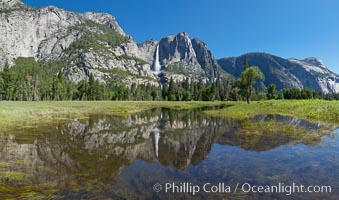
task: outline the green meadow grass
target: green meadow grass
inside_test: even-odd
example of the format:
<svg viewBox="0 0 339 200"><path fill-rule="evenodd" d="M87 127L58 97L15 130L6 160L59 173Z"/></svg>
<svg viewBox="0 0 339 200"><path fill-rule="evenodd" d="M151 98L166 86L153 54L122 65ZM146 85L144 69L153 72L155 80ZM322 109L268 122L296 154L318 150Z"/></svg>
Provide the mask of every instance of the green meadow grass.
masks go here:
<svg viewBox="0 0 339 200"><path fill-rule="evenodd" d="M107 114L124 115L138 112L149 109L163 107L177 109L186 109L210 106L225 105L229 105L225 109L205 111L206 114L212 116L229 117L237 119L248 119L259 114L277 114L291 116L315 122L323 122L333 124L339 124L339 101L309 100L272 100L270 101L260 101L249 104L242 102L192 102L140 101L52 101L34 102L0 101L0 128L4 128L12 126L17 126L21 124L31 124L55 122L76 117L79 118L84 118L91 114Z"/></svg>
<svg viewBox="0 0 339 200"><path fill-rule="evenodd" d="M263 114L277 114L295 117L313 122L322 122L332 124L339 125L339 101L309 100L270 100L268 101L263 101L253 102L250 104L243 102L229 102L229 107L219 110L215 110L205 111L205 113L211 116L228 117L238 119L247 119L251 118L256 115Z"/></svg>
<svg viewBox="0 0 339 200"><path fill-rule="evenodd" d="M9 101L0 101L0 128L4 128L21 124L30 124L54 122L61 120L68 119L72 117L82 118L86 117L90 114L109 114L124 115L138 112L149 109L163 107L177 109L186 109L225 104L225 102L172 102L136 101L43 101L39 102Z"/></svg>

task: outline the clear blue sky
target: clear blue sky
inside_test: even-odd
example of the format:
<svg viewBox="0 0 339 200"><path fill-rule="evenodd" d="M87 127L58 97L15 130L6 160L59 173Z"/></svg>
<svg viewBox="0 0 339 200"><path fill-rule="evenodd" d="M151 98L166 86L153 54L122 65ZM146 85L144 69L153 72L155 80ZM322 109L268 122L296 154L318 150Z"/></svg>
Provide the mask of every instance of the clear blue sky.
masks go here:
<svg viewBox="0 0 339 200"><path fill-rule="evenodd" d="M301 59L312 56L321 58L332 71L339 73L339 0L22 0L33 7L52 5L69 10L80 12L89 11L112 13L126 33L130 35L139 43L152 38L159 40L163 37L180 32L187 32L192 37L196 37L204 41L209 47L216 58L240 55L249 52L266 52L286 58L295 57Z"/></svg>

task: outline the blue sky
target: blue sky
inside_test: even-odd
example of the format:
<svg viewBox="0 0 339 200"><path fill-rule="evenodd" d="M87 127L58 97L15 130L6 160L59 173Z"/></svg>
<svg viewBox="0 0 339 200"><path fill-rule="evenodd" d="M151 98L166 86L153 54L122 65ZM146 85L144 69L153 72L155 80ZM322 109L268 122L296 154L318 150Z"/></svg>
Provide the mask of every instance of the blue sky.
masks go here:
<svg viewBox="0 0 339 200"><path fill-rule="evenodd" d="M339 0L333 0L94 0L22 0L33 7L53 5L69 10L80 12L90 11L110 13L115 16L121 27L139 43L152 38L159 40L163 37L180 32L186 32L192 37L197 37L206 43L216 58L240 55L249 52L267 52L285 58L295 57L301 59L308 57L320 57L328 68L339 74Z"/></svg>

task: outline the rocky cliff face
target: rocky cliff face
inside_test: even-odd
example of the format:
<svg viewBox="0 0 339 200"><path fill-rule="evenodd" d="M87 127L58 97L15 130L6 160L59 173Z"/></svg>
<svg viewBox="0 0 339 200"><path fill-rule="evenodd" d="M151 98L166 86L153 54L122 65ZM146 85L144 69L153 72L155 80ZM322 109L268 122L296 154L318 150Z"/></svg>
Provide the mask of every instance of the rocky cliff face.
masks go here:
<svg viewBox="0 0 339 200"><path fill-rule="evenodd" d="M156 78L154 78L148 63L138 58L139 54L139 49L133 38L127 36L118 24L112 15L100 13L76 13L63 10L52 6L36 9L22 9L16 5L25 5L18 1L6 1L2 7L6 8L10 12L1 12L0 31L0 69L3 68L6 59L10 65L14 65L14 59L18 57L33 57L37 60L66 60L62 70L68 79L77 82L84 79L88 79L90 73L93 73L96 78L103 82L110 79L123 78L127 83L136 82L141 83L152 78L156 84ZM126 71L125 77L117 77L118 71Z"/></svg>
<svg viewBox="0 0 339 200"><path fill-rule="evenodd" d="M177 75L181 74L182 76L176 78L183 79L186 75L190 74L196 79L203 76L204 72L202 68L197 59L197 57L192 45L191 39L189 37L187 33L179 33L179 34L166 37L160 40L159 45L159 53L160 63L162 67L173 74Z"/></svg>
<svg viewBox="0 0 339 200"><path fill-rule="evenodd" d="M315 58L311 57L313 58L307 58L303 60L293 59L289 59L289 61L293 63L291 71L294 72L301 81L305 87L313 88L324 93L338 93L339 91L339 76L328 69L326 67L320 59Z"/></svg>
<svg viewBox="0 0 339 200"><path fill-rule="evenodd" d="M50 57L57 58L61 55L62 50L66 49L69 45L82 35L70 29L76 25L83 24L88 20L92 21L99 24L105 24L121 35L125 36L125 34L111 15L94 13L82 13L82 14L70 12L51 6L46 8L25 10L15 9L8 13L1 13L1 21L0 38L2 51L6 53L5 57L10 61L17 57L27 57L46 58Z"/></svg>
<svg viewBox="0 0 339 200"><path fill-rule="evenodd" d="M139 56L152 65L154 62L156 52L156 48L157 48L159 42L153 39L146 41L143 43L138 45L139 49Z"/></svg>
<svg viewBox="0 0 339 200"><path fill-rule="evenodd" d="M10 10L19 9L26 7L28 7L19 0L1 0L0 5L0 10L3 11L5 10L6 11Z"/></svg>
<svg viewBox="0 0 339 200"><path fill-rule="evenodd" d="M192 40L192 44L196 54L198 62L202 67L207 75L211 77L219 77L220 75L221 69L219 65L216 60L213 56L211 51L208 48L206 44L202 41L196 38L195 38L193 39Z"/></svg>
<svg viewBox="0 0 339 200"><path fill-rule="evenodd" d="M201 79L206 82L222 77L230 78L230 74L238 77L242 70L243 56L223 59L216 61L205 43L197 39L192 39L184 32L163 38L159 41L150 40L138 45L133 38L124 32L112 15L101 13L78 13L66 11L52 6L34 9L17 0L1 0L0 8L0 71L7 60L11 66L15 64L15 59L19 57L34 57L37 61L52 62L61 62L61 70L68 79L77 83L82 80L88 80L90 74L100 81L105 82L112 80L123 82L129 85L133 83L149 83L155 85L160 81L165 81L172 77L176 82L189 78L195 80ZM288 60L267 54L254 53L248 54L250 65L259 65L266 77L262 85L271 83L275 83L279 89L286 87L294 87L299 88L306 87L326 93L333 92L339 92L339 77L327 69L321 61L315 58L310 58L303 60L292 59ZM153 73L155 63L159 63L161 69L160 73Z"/></svg>
<svg viewBox="0 0 339 200"><path fill-rule="evenodd" d="M146 57L144 59L154 64L156 55L156 48L159 47L159 61L163 71L163 73L167 78L172 77L177 80L182 80L187 77L189 77L196 80L201 78L206 81L210 81L221 76L226 74L217 63L207 45L198 39L191 39L187 33L183 32L163 38L158 42L152 40L146 42L139 46L143 52L148 49L150 50L147 52L153 52L153 58L146 53Z"/></svg>
<svg viewBox="0 0 339 200"><path fill-rule="evenodd" d="M265 78L262 83L266 86L271 83L277 84L277 89L288 88L307 88L325 93L339 93L339 76L326 68L322 61L316 58L308 58L303 60L293 59L285 59L272 55L264 53L250 53L246 54L250 66L252 65L259 66L265 76ZM218 62L223 69L233 75L239 77L243 69L245 55L237 57L225 58L218 60Z"/></svg>
<svg viewBox="0 0 339 200"><path fill-rule="evenodd" d="M164 72L168 72L166 76L181 80L187 77L195 78L201 77L207 80L212 78L207 76L217 75L218 74L204 73L206 66L200 64L193 48L191 40L186 33L181 33L177 35L164 38L160 42L153 40L146 41L145 43L138 45L131 36L126 35L113 16L101 13L78 13L66 11L52 6L36 9L30 8L18 0L6 0L1 2L0 6L0 44L0 70L2 69L6 60L12 65L17 57L33 57L37 60L57 61L64 60L64 65L62 71L68 79L77 82L88 78L91 73L102 82L105 82L112 79L119 79L130 85L132 82L157 84L158 78L152 71L152 66L155 61L155 51L158 45L160 46L161 63L165 69Z"/></svg>

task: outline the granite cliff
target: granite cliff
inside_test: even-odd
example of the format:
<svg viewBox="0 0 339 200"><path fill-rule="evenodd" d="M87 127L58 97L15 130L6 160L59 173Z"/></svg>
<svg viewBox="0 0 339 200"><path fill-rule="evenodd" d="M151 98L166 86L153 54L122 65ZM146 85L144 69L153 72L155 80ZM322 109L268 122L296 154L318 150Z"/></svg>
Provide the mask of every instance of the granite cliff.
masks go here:
<svg viewBox="0 0 339 200"><path fill-rule="evenodd" d="M172 78L176 81L181 81L187 78L196 81L201 79L206 83L222 77L230 79L239 77L243 67L244 55L237 57L224 58L216 60L205 43L198 39L189 37L187 33L183 32L165 37L159 41L152 39L139 44L130 36L125 33L113 16L109 14L88 12L84 13L71 12L52 6L37 8L32 8L18 0L1 0L0 5L0 71L7 61L11 67L15 64L15 60L20 57L31 57L40 62L58 62L61 66L57 69L64 74L66 78L76 83L82 80L88 80L91 73L98 80L103 83L113 80L130 85L134 83L156 85L160 82L165 82ZM268 84L273 83L277 85L277 89L288 88L307 88L320 91L324 93L339 93L339 76L327 69L321 60L313 57L302 60L294 59L285 59L265 53L249 53L247 55L250 65L258 65L266 77L260 84L261 89L265 90Z"/></svg>
<svg viewBox="0 0 339 200"><path fill-rule="evenodd" d="M187 77L192 78L201 78L207 81L219 76L221 71L220 67L211 73L210 66L210 60L204 62L203 57L197 58L196 52L208 52L209 58L214 60L206 45L192 45L203 42L196 40L191 41L186 32L160 39L160 41L150 40L138 45L132 37L127 35L119 25L114 17L108 14L87 12L88 13L77 13L63 10L53 6L38 8L31 8L18 0L2 0L0 10L0 44L0 70L7 60L11 66L17 57L33 57L38 61L63 61L62 71L67 78L75 82L87 79L91 73L102 82L112 79L122 79L127 85L133 82L142 83L149 82L157 85L158 75L151 71L155 61L156 47L160 47L160 62L163 68L162 75L167 79L172 77L179 81Z"/></svg>
<svg viewBox="0 0 339 200"><path fill-rule="evenodd" d="M225 71L239 78L244 66L244 57L247 56L249 65L259 66L265 77L263 81L259 84L265 89L268 84L272 83L277 85L277 89L288 88L307 88L325 93L339 93L339 76L328 69L320 59L312 57L302 60L294 59L296 58L286 59L265 53L250 53L237 57L232 57L219 59L218 62Z"/></svg>

